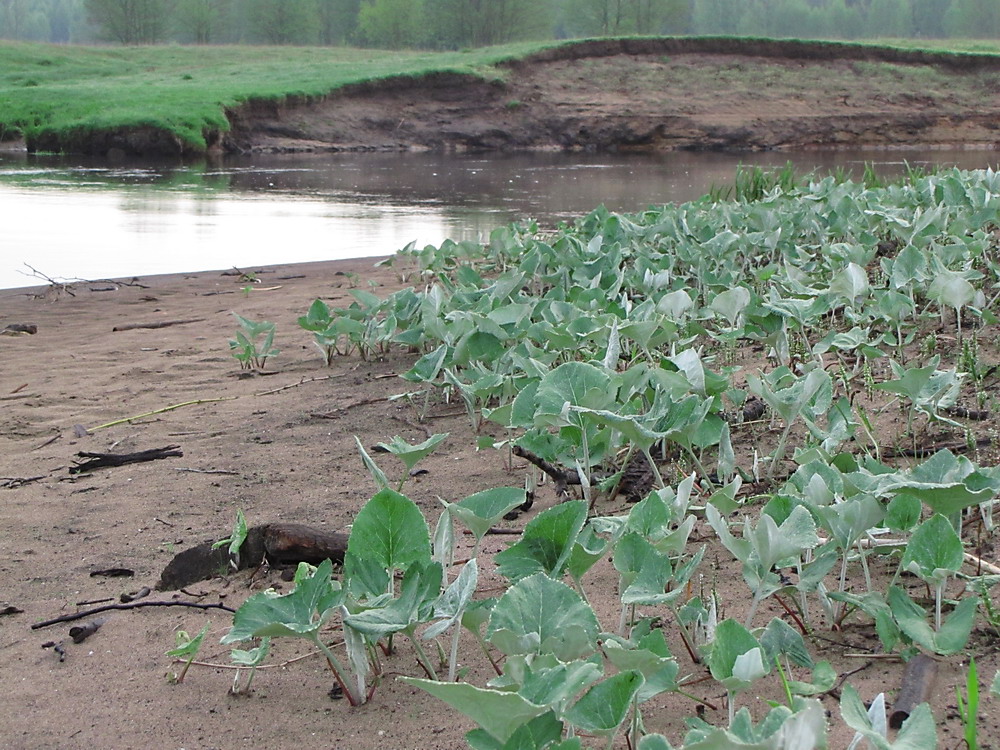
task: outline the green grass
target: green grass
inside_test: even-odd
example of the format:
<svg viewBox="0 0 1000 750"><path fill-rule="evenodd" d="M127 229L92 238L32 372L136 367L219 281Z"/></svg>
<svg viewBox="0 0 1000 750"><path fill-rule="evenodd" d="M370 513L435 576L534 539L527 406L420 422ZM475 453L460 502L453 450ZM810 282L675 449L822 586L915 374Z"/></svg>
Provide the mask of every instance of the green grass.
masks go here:
<svg viewBox="0 0 1000 750"><path fill-rule="evenodd" d="M386 51L348 48L215 46L84 47L0 41L0 140L47 133L84 134L110 129L147 126L172 132L190 148L197 151L206 148L205 134L229 129L224 110L252 99L275 99L322 96L344 85L399 76L418 76L435 72L453 72L488 79L503 78L506 71L496 64L567 42L532 42L458 52ZM1000 52L1000 43L950 41L946 44L884 40L879 44L946 52Z"/></svg>
<svg viewBox="0 0 1000 750"><path fill-rule="evenodd" d="M489 78L502 74L492 67L498 61L542 49L543 44L521 44L463 52L442 53L362 50L349 48L220 46L216 47L157 46L130 48L60 46L3 41L0 45L0 136L9 138L48 130L62 132L148 125L172 131L192 147L205 148L204 131L229 127L223 111L251 99L279 99L290 96L320 96L347 84L401 75L417 76L432 72L454 72Z"/></svg>

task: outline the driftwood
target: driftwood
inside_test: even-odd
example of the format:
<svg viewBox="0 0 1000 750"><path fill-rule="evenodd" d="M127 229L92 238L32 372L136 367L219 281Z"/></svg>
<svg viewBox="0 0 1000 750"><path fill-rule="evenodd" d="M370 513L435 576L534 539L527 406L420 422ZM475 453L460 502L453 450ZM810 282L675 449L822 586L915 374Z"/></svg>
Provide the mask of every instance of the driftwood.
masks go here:
<svg viewBox="0 0 1000 750"><path fill-rule="evenodd" d="M118 325L112 328L112 332L117 332L138 329L155 329L178 325L193 323L198 322L203 322L205 318L189 319L163 321L144 323L135 323Z"/></svg>
<svg viewBox="0 0 1000 750"><path fill-rule="evenodd" d="M913 448L897 448L893 446L882 447L880 453L885 458L907 457L922 458L929 457L941 450L946 449L953 453L962 453L967 452L972 448L981 448L989 446L993 443L993 437L981 437L974 439L972 447L968 441L941 443Z"/></svg>
<svg viewBox="0 0 1000 750"><path fill-rule="evenodd" d="M77 474L99 468L120 466L131 463L150 461L170 457L182 457L183 453L177 445L170 445L165 447L132 453L122 454L115 454L84 452L77 452L78 456L87 460L74 463L76 464L68 469L70 474Z"/></svg>
<svg viewBox="0 0 1000 750"><path fill-rule="evenodd" d="M512 448L513 454L528 461L549 476L553 480L557 496L562 497L568 494L568 485L581 485L581 478L577 469L568 469L554 465L530 451L515 444Z"/></svg>
<svg viewBox="0 0 1000 750"><path fill-rule="evenodd" d="M289 565L304 562L318 564L327 559L337 562L343 562L348 539L346 534L333 533L307 525L288 523L273 523L251 527L240 550L239 569L245 569L259 565L264 560L277 565ZM212 550L213 542L209 541L178 553L164 569L155 588L159 590L177 590L228 571L230 564L228 550L224 546Z"/></svg>
<svg viewBox="0 0 1000 750"><path fill-rule="evenodd" d="M896 700L889 718L889 726L898 730L914 709L920 704L930 700L934 683L937 673L937 661L923 654L919 654L910 660L905 670L900 691Z"/></svg>
<svg viewBox="0 0 1000 750"><path fill-rule="evenodd" d="M613 493L612 497L622 494L631 502L637 502L645 497L655 486L654 473L644 453L635 452L625 466L620 479ZM568 495L568 486L582 484L578 470L556 466L519 445L513 445L512 454L527 460L552 478L557 496L562 498ZM613 474L596 471L589 475L589 484L593 485Z"/></svg>

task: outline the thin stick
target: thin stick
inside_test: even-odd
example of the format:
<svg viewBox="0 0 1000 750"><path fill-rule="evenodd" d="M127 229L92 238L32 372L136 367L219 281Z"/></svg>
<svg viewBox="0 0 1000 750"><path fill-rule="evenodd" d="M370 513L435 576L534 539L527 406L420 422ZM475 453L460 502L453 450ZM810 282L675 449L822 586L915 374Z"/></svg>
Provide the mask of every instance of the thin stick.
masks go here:
<svg viewBox="0 0 1000 750"><path fill-rule="evenodd" d="M260 396L269 395L300 386L309 383L334 379L344 377L343 373L339 374L334 374L305 379L303 379L298 382L290 384L266 391L254 393L255 397Z"/></svg>
<svg viewBox="0 0 1000 750"><path fill-rule="evenodd" d="M130 610L144 607L161 606L165 607L180 606L206 610L211 609L220 609L234 614L236 610L219 603L212 603L206 604L181 601L140 601L130 603L106 605L58 617L31 625L31 629L34 630L65 622L75 621L101 612L115 610Z"/></svg>
<svg viewBox="0 0 1000 750"><path fill-rule="evenodd" d="M118 419L104 424L89 428L90 432L131 422L135 420L163 413L188 406L234 400L240 396L227 396L207 399L197 399L172 405L134 416Z"/></svg>
<svg viewBox="0 0 1000 750"><path fill-rule="evenodd" d="M206 469L200 469L189 467L174 467L177 471L206 474L229 475L239 475L240 472L228 470Z"/></svg>
<svg viewBox="0 0 1000 750"><path fill-rule="evenodd" d="M139 329L155 329L198 322L203 322L206 318L200 318L196 319L186 319L161 321L146 323L132 323L119 325L112 328L112 332L118 332Z"/></svg>
<svg viewBox="0 0 1000 750"><path fill-rule="evenodd" d="M116 420L90 428L89 432L131 422L135 420L163 413L184 407L212 403L235 400L241 398L243 394L238 395L202 399L197 399L175 404L145 413ZM301 380L297 382L266 391L258 392L251 394L256 397L268 395L299 386L310 382L323 381L343 377L342 373Z"/></svg>

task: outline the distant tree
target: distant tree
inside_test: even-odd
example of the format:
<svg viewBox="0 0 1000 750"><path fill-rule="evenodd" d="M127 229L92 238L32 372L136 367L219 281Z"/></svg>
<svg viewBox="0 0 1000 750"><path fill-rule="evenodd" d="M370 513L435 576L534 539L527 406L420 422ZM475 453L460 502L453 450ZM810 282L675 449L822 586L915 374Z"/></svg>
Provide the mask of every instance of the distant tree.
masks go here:
<svg viewBox="0 0 1000 750"><path fill-rule="evenodd" d="M572 36L611 36L629 34L683 33L689 29L691 17L692 0L570 0L563 5L562 25Z"/></svg>
<svg viewBox="0 0 1000 750"><path fill-rule="evenodd" d="M49 21L44 2L40 3L35 0L0 0L0 38L19 39L38 41L48 41L50 34Z"/></svg>
<svg viewBox="0 0 1000 750"><path fill-rule="evenodd" d="M163 39L166 33L169 16L172 4L171 0L85 0L85 6L88 18L101 30L102 36L129 45L154 43Z"/></svg>
<svg viewBox="0 0 1000 750"><path fill-rule="evenodd" d="M773 37L814 38L821 35L820 29L822 22L819 16L820 11L813 8L804 0L775 0L768 8L768 25L766 34Z"/></svg>
<svg viewBox="0 0 1000 750"><path fill-rule="evenodd" d="M825 8L827 36L839 39L856 39L866 36L865 20L862 14L862 8L858 5L850 5L844 0L830 0L829 5Z"/></svg>
<svg viewBox="0 0 1000 750"><path fill-rule="evenodd" d="M945 34L943 21L953 0L911 0L911 5L913 21L913 32L915 36L926 38L943 38ZM968 0L956 0L956 4L962 4Z"/></svg>
<svg viewBox="0 0 1000 750"><path fill-rule="evenodd" d="M913 32L913 25L912 12L906 0L871 0L871 4L868 10L867 36L903 38L911 36Z"/></svg>
<svg viewBox="0 0 1000 750"><path fill-rule="evenodd" d="M529 39L552 38L554 10L551 0L425 0L426 24L429 29L433 29L433 38L427 42L432 46L451 48L484 46Z"/></svg>
<svg viewBox="0 0 1000 750"><path fill-rule="evenodd" d="M185 42L193 42L197 44L206 44L219 41L224 19L229 8L229 0L177 0L173 16L174 25L180 41Z"/></svg>
<svg viewBox="0 0 1000 750"><path fill-rule="evenodd" d="M423 10L421 0L366 0L360 6L358 18L358 34L363 42L371 46L393 49L398 49L417 46L424 41L424 26L421 22Z"/></svg>
<svg viewBox="0 0 1000 750"><path fill-rule="evenodd" d="M361 0L317 0L317 8L319 43L326 45L344 44L352 39L357 32Z"/></svg>
<svg viewBox="0 0 1000 750"><path fill-rule="evenodd" d="M247 36L251 41L264 42L270 44L314 44L317 40L317 10L315 0L242 0L245 7L245 25Z"/></svg>
<svg viewBox="0 0 1000 750"><path fill-rule="evenodd" d="M952 37L985 39L986 38L996 38L1000 33L1000 4L994 0L960 0L960 2L953 3L946 13L943 22L944 31L947 36Z"/></svg>
<svg viewBox="0 0 1000 750"><path fill-rule="evenodd" d="M50 6L48 14L49 30L49 41L56 43L66 43L71 41L74 18L74 10L73 3L68 0L53 0Z"/></svg>
<svg viewBox="0 0 1000 750"><path fill-rule="evenodd" d="M692 30L697 34L720 34L731 35L744 33L742 21L745 9L748 14L752 11L746 10L746 0L697 0L692 15Z"/></svg>

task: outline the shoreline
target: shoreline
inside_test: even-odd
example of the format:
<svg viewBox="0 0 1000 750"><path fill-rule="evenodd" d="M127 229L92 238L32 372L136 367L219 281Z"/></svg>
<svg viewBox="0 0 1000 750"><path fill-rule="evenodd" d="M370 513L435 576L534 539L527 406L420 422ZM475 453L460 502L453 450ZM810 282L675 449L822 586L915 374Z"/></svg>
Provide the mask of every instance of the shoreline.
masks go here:
<svg viewBox="0 0 1000 750"><path fill-rule="evenodd" d="M72 288L95 284L109 284L123 287L144 285L159 288L194 280L206 279L214 276L221 280L232 281L237 278L236 270L247 273L265 276L264 282L269 280L284 281L326 274L333 276L356 272L362 267L369 274L377 264L395 255L387 254L321 261L310 261L249 266L243 269L223 268L131 276L118 276L110 278L78 279L63 281L56 278L53 283L42 283L29 286L0 288L0 301L9 296L38 298L55 289L67 287ZM110 291L103 288L92 292ZM263 282L260 286L271 286ZM364 265L370 261L370 266Z"/></svg>

